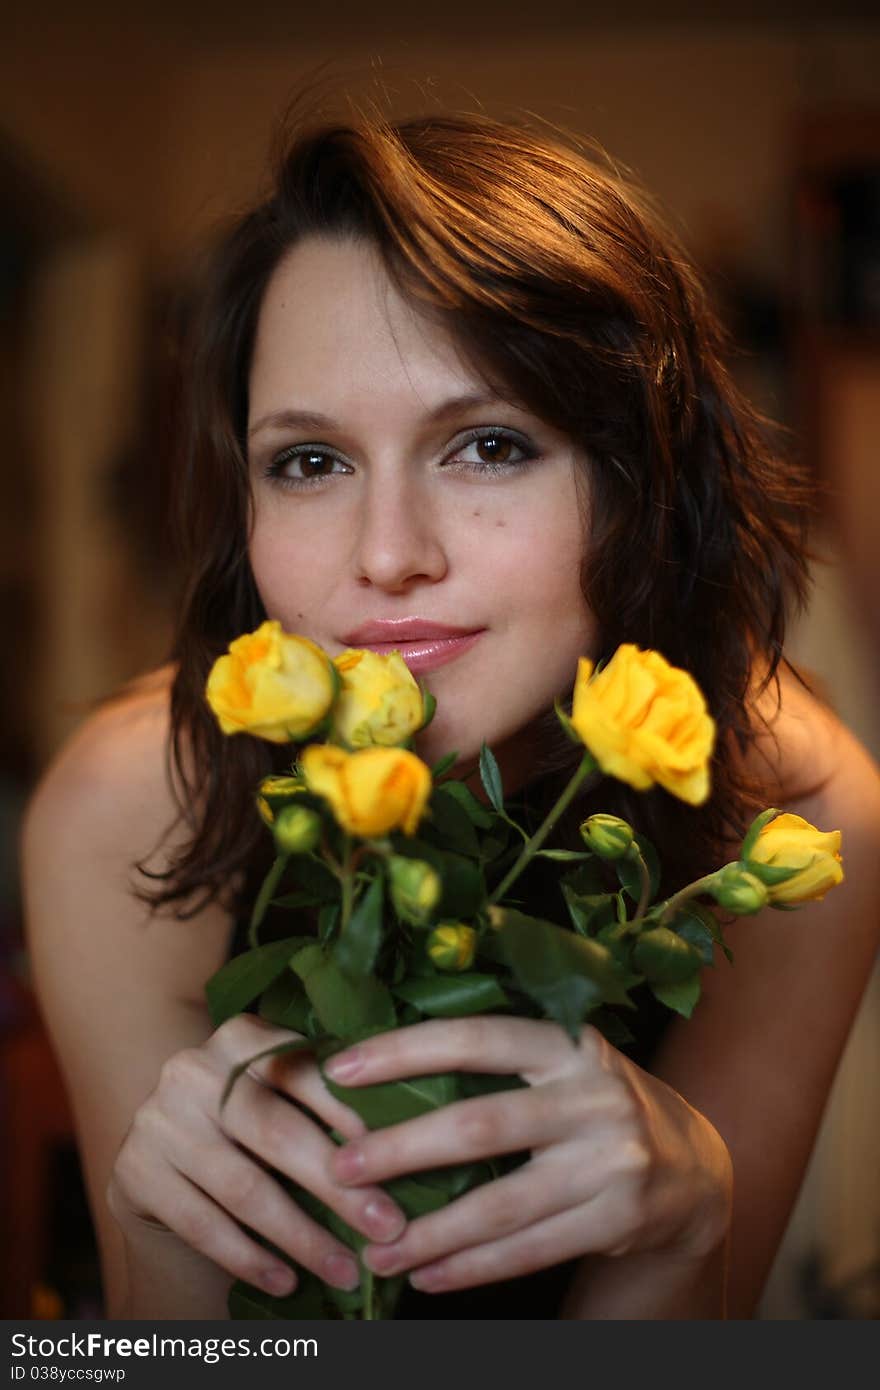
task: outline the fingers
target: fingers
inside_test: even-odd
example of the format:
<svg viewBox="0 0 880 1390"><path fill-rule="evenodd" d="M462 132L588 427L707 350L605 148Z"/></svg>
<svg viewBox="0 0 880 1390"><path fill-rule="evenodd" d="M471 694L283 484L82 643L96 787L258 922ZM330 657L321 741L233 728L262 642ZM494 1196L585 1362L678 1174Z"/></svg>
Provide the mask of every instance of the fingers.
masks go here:
<svg viewBox="0 0 880 1390"><path fill-rule="evenodd" d="M583 1089L577 1092L566 1082L559 1081L453 1102L428 1114L378 1130L346 1144L332 1155L332 1172L341 1183L379 1182L403 1174L510 1153L547 1147L565 1138L571 1131L607 1107L607 1098L601 1091L593 1095Z"/></svg>
<svg viewBox="0 0 880 1390"><path fill-rule="evenodd" d="M294 1097L328 1125L349 1139L365 1132L366 1126L356 1112L332 1095L325 1084L313 1055L307 1051L261 1057L248 1066L248 1075L270 1088ZM288 1030L277 1028L251 1016L241 1015L229 1020L214 1035L220 1058L227 1072L258 1052L284 1042L294 1041L297 1035ZM232 1094L243 1083L238 1080Z"/></svg>
<svg viewBox="0 0 880 1390"><path fill-rule="evenodd" d="M362 1085L409 1076L457 1070L520 1075L529 1082L548 1080L597 1055L601 1039L593 1028L584 1028L578 1049L558 1026L544 1021L484 1016L453 1020L431 1020L378 1035L337 1054L325 1064L326 1074L343 1085Z"/></svg>
<svg viewBox="0 0 880 1390"><path fill-rule="evenodd" d="M382 1241L399 1236L407 1222L404 1213L378 1186L340 1187L332 1177L332 1160L337 1151L334 1143L295 1105L245 1075L231 1097L221 1120L222 1132L279 1172L295 1180L367 1238ZM307 1253L303 1254L298 1243L303 1226L284 1217L284 1211L300 1213L281 1188L252 1163L245 1160L251 1176L224 1165L229 1192L214 1193L228 1210L274 1240L310 1268L314 1268ZM206 1165L200 1152L185 1151L175 1155L180 1167L198 1182ZM266 1182L277 1194L279 1200L267 1201Z"/></svg>
<svg viewBox="0 0 880 1390"><path fill-rule="evenodd" d="M217 1146L202 1160L199 1177L202 1188L223 1210L288 1253L299 1263L330 1284L347 1289L355 1288L359 1280L358 1267L348 1248L294 1204L275 1180L250 1159L230 1146ZM223 1216L224 1228L228 1218Z"/></svg>
<svg viewBox="0 0 880 1390"><path fill-rule="evenodd" d="M364 1261L376 1274L389 1276L432 1263L454 1252L464 1250L478 1243L489 1244L530 1226L558 1212L576 1208L583 1203L587 1184L574 1146L563 1146L546 1162L543 1155L504 1177L480 1186L438 1211L424 1216L409 1224L400 1239L386 1245L368 1245L361 1254Z"/></svg>
<svg viewBox="0 0 880 1390"><path fill-rule="evenodd" d="M166 1177L150 1200L151 1216L135 1218L143 1225L170 1239L178 1238L235 1278L239 1278L276 1296L287 1295L296 1288L297 1278L293 1271L243 1232L240 1226L193 1184L177 1173Z"/></svg>
<svg viewBox="0 0 880 1390"><path fill-rule="evenodd" d="M426 1292L444 1292L514 1278L596 1251L608 1251L621 1242L627 1229L625 1214L626 1204L619 1193L606 1192L575 1209L560 1211L510 1235L459 1251L415 1270L410 1277L412 1286Z"/></svg>

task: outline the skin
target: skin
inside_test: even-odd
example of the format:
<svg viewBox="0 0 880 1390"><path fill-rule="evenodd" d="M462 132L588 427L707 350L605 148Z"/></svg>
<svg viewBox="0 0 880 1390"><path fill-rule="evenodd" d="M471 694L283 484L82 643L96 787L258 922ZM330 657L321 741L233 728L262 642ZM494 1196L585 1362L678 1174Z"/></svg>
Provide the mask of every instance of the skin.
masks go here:
<svg viewBox="0 0 880 1390"><path fill-rule="evenodd" d="M412 1270L424 1288L458 1288L582 1256L559 1316L580 1319L751 1316L801 1181L829 1088L878 945L880 781L875 763L832 713L785 676L778 707L769 691L759 702L771 726L750 751L748 770L766 786L766 802L842 832L847 879L828 899L787 914L765 911L728 929L737 965L704 972L703 999L690 1022L672 1021L648 1075L587 1028L577 1051L554 1025L500 1017L421 1024L360 1045L347 1085L456 1067L518 1072L529 1084L368 1136L354 1111L332 1099L308 1056L254 1062L221 1113L219 1099L230 1067L291 1035L247 1015L213 1029L203 987L228 956L232 918L218 902L185 919L148 913L131 893L132 864L147 858L159 870L180 850L185 826L167 833L176 811L165 769L172 671L162 670L87 720L45 774L29 808L23 835L23 878L33 979L73 1104L111 1318L225 1318L228 1283L237 1276L277 1293L296 1277L247 1233L263 1234L298 1266L345 1287L356 1277L345 1248L295 1206L267 1168L309 1187L367 1237L370 1264ZM268 293L253 367L252 416L292 406L335 413L334 435L254 437L253 565L269 613L338 651L344 632L367 618L405 614L488 627L474 650L431 677L444 717L422 741L426 758L452 747L473 754L475 731L504 748L506 775L525 775L535 712L568 683L593 631L573 579L584 537L576 517L575 459L559 437L540 433L541 464L521 475L480 477L451 467L452 441L474 424L544 430L504 403L427 427L426 414L439 398L475 385L452 346L396 299L364 247L309 244L288 258ZM388 1176L449 1160L525 1147L533 1154L523 1169L408 1225L377 1185ZM342 455L340 474L308 494L274 489L263 476L270 455L316 437ZM313 1116L340 1130L347 1142L335 1153Z"/></svg>
<svg viewBox="0 0 880 1390"><path fill-rule="evenodd" d="M490 394L445 333L422 317L397 293L368 243L312 239L299 244L278 268L263 299L250 378L249 453L254 501L249 558L267 614L337 654L345 648L344 636L368 620L418 616L450 625L486 629L475 647L427 677L439 704L435 719L416 744L428 763L454 748L466 759L485 737L513 782L525 775L533 751L528 726L560 694L569 693L578 656L592 651L596 628L577 581L585 537L577 481L585 463L566 437L518 406L500 400L456 407L457 398ZM536 459L517 467L525 448L506 442L509 463L497 474L487 468L505 435L480 445L467 440L474 428L491 435L493 427L511 432ZM319 414L331 422L324 425L271 423L284 410ZM307 444L317 465L284 454ZM284 476L267 474L277 459ZM297 487L306 470L314 480Z"/></svg>
<svg viewBox="0 0 880 1390"><path fill-rule="evenodd" d="M577 581L585 534L576 478L585 463L565 437L522 409L503 401L449 408L448 402L488 391L445 334L399 296L369 243L312 239L297 246L274 274L262 305L250 378L249 452L254 502L250 552L253 573L268 614L337 654L346 633L368 619L415 615L488 630L472 650L430 675L439 710L418 749L429 762L454 747L467 759L485 737L515 780L525 776L533 750L528 727L556 696L570 689L579 655L590 651L596 628ZM415 1222L395 1244L368 1246L365 1261L382 1274L418 1267L413 1283L427 1290L458 1288L544 1267L588 1250L668 1248L700 1262L723 1240L730 1201L730 1159L717 1133L668 1088L644 1076L589 1028L578 1050L550 1023L489 1018L419 1025L346 1055L368 1081L454 1068L522 1074L529 1088L468 1101L345 1146L330 1162L336 1180L349 1185L529 1147L535 1155L525 1168ZM466 433L472 427L514 429L537 459L490 473ZM290 411L327 417L323 428L279 417Z"/></svg>

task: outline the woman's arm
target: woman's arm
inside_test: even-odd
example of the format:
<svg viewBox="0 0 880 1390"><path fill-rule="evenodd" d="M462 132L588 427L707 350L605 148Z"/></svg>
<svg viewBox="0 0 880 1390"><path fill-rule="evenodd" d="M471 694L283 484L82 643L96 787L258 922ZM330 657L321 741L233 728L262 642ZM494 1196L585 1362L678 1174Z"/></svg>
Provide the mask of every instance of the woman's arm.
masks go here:
<svg viewBox="0 0 880 1390"><path fill-rule="evenodd" d="M109 705L86 723L49 770L30 803L23 834L23 875L29 952L36 991L71 1098L90 1205L101 1252L108 1316L119 1317L129 1312L125 1241L105 1199L113 1165L134 1113L152 1091L164 1062L178 1050L200 1044L212 1030L202 998L204 982L224 960L231 927L227 915L214 906L188 922L153 916L130 895L131 863L152 851L175 814L165 781L163 743L167 726L164 698L153 693ZM159 1262L164 1287L178 1286L180 1316L225 1317L222 1273L179 1252L169 1261L167 1233Z"/></svg>
<svg viewBox="0 0 880 1390"><path fill-rule="evenodd" d="M89 1196L102 1255L109 1316L225 1318L227 1292L233 1276L277 1293L290 1293L297 1279L290 1267L247 1232L264 1237L289 1258L337 1287L348 1288L358 1272L346 1245L313 1220L272 1175L277 1172L315 1194L354 1228L379 1242L399 1234L406 1218L390 1199L373 1186L355 1193L335 1185L329 1176L332 1128L352 1138L364 1129L361 1120L327 1093L311 1056L274 1057L255 1062L240 1079L221 1115L220 1097L231 1067L294 1035L246 1014L213 1031L204 1003L204 983L225 958L231 923L216 907L186 921L150 914L130 896L131 863L153 850L174 812L163 780L166 715L161 705L126 701L91 720L42 782L30 809L24 836L24 862L30 946L37 990L71 1094Z"/></svg>
<svg viewBox="0 0 880 1390"><path fill-rule="evenodd" d="M725 933L735 958L732 967L721 957L714 970L703 973L703 997L690 1021L674 1022L651 1069L711 1121L727 1144L733 1160L734 1199L729 1268L728 1315L735 1318L751 1318L796 1199L833 1079L880 941L880 777L875 763L847 729L836 725L831 774L822 789L783 806L823 829L841 829L845 881L822 902L807 904L790 913L769 909L733 924ZM620 1268L604 1276L594 1269L590 1297L601 1297L604 1279L624 1277Z"/></svg>

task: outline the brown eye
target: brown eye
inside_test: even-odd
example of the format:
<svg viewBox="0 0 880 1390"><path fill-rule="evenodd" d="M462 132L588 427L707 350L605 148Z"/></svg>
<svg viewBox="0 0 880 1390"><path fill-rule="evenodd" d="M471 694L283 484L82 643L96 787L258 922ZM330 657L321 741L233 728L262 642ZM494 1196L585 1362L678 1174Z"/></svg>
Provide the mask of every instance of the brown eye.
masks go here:
<svg viewBox="0 0 880 1390"><path fill-rule="evenodd" d="M479 456L482 462L491 463L502 463L509 462L511 453L515 446L510 438L502 435L486 435L474 441Z"/></svg>
<svg viewBox="0 0 880 1390"><path fill-rule="evenodd" d="M299 455L299 462L302 476L308 478L326 476L331 470L335 460L327 454L318 452L310 452Z"/></svg>

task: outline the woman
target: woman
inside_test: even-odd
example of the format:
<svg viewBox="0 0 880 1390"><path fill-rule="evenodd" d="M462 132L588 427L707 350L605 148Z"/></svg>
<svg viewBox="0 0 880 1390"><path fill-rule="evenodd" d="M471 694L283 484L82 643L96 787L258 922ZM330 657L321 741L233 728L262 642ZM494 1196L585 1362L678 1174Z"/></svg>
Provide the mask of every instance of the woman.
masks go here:
<svg viewBox="0 0 880 1390"><path fill-rule="evenodd" d="M195 340L177 492L190 572L173 664L89 720L50 770L32 802L24 842L34 976L74 1103L112 1317L223 1317L232 1276L284 1293L296 1277L255 1235L341 1288L358 1278L348 1250L289 1200L271 1174L285 1172L370 1238L364 1259L381 1274L405 1270L437 1316L461 1315L461 1301L509 1277L544 1291L531 1316L688 1318L751 1315L786 1222L876 945L880 783L874 763L832 714L779 665L788 613L806 596L804 541L810 490L791 464L782 464L721 366L719 331L695 276L654 215L619 177L573 150L486 120L433 119L322 129L296 139L281 164L273 197L234 228L218 255ZM712 802L695 812L658 791L636 798L603 784L596 804L624 812L657 841L670 886L730 858L754 809L775 804L844 834L847 880L829 902L743 921L730 933L737 964L712 973L695 1016L643 1041L640 1064L586 1028L577 1052L554 1024L498 1017L419 1024L344 1054L353 1082L456 1069L511 1071L529 1083L367 1136L351 1110L331 1098L308 1058L255 1064L219 1117L219 1095L230 1066L284 1034L249 1015L211 1031L203 984L224 960L264 852L251 794L273 751L251 739L221 740L201 695L209 666L231 638L268 615L337 653L348 646L399 646L438 697L438 715L416 747L429 762L452 748L466 777L483 738L496 750L508 786L540 806L566 771L551 702L570 691L578 655L606 656L624 639L656 648L699 680L719 728ZM527 1165L410 1224L380 1188L384 1179L446 1162L530 1149ZM133 864L154 875L132 892ZM349 1141L336 1151L327 1124Z"/></svg>

